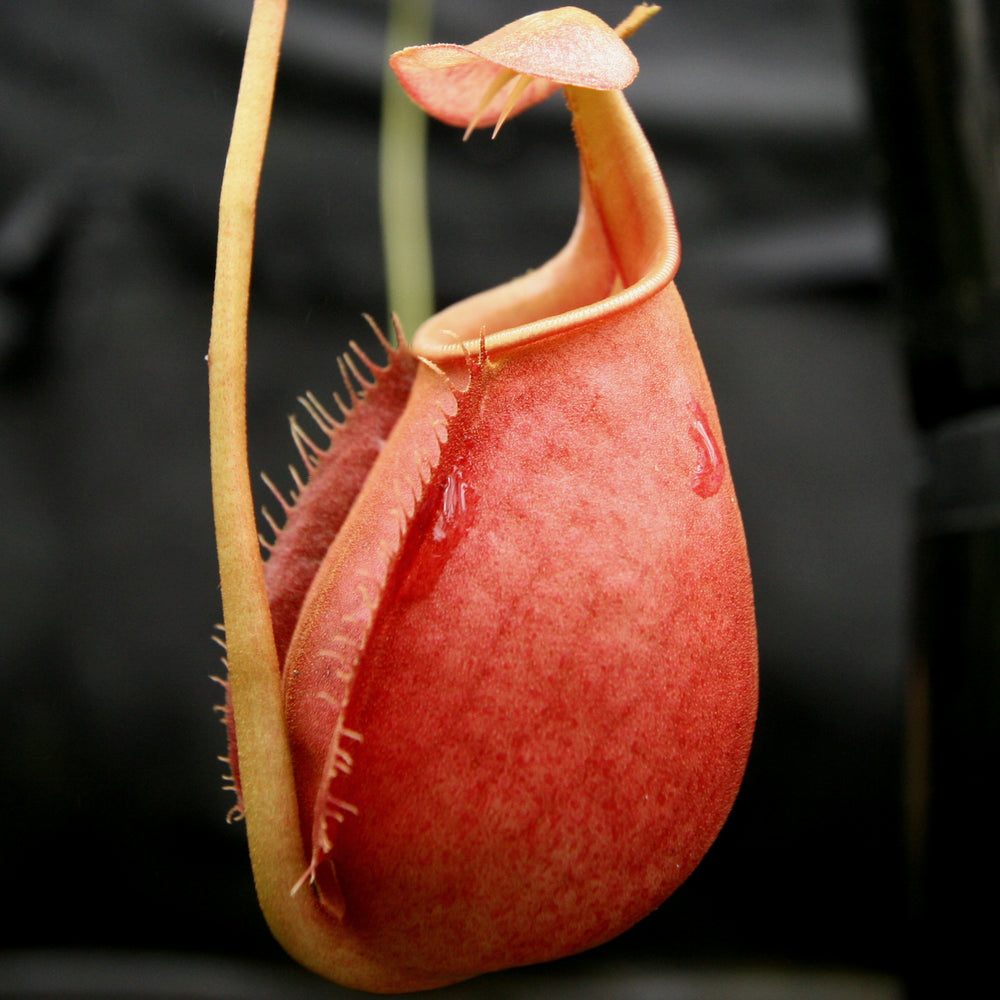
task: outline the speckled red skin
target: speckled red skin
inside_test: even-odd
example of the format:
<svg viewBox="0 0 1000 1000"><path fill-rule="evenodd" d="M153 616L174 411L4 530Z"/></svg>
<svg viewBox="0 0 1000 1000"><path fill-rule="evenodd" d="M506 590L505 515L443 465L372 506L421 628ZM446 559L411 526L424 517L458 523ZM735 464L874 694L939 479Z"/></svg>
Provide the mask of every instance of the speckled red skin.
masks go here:
<svg viewBox="0 0 1000 1000"><path fill-rule="evenodd" d="M338 907L362 949L388 966L441 981L576 952L613 937L654 908L684 880L713 841L736 796L750 744L756 704L756 659L750 579L741 525L728 470L712 496L698 494L705 454L692 430L692 413L711 414L709 432L720 443L714 408L676 288L670 285L623 325L606 320L504 355L452 364L452 384L423 366L393 436L422 452L430 475L424 485L385 448L326 562L340 567L324 595L314 587L285 664L287 704L305 838L310 839L338 706L344 707L344 725L364 738L350 745L353 771L332 778L335 795L359 811L331 824L333 850L316 868L317 889ZM390 524L380 513L413 487L421 490L371 616L350 684L336 681L326 655L345 628L338 597L369 579L376 539L351 532L351 524ZM431 422L450 409L446 441L439 449Z"/></svg>
<svg viewBox="0 0 1000 1000"><path fill-rule="evenodd" d="M529 275L446 310L417 330L413 350L396 348L321 454L272 549L265 576L282 670L284 717L307 866L297 892L315 892L323 911L305 905L280 937L306 964L347 985L386 992L418 989L577 952L614 937L661 903L685 879L714 840L733 803L745 768L757 708L756 643L750 574L742 528L714 403L674 277L680 253L668 197L649 147L620 93L582 89L566 78L582 168L581 219L565 251ZM461 64L445 71L439 115L466 122L470 90L452 84L484 71L474 46L442 53ZM515 70L528 73L553 44L532 20L490 37L518 55ZM438 49L413 58L436 69ZM561 27L579 16L562 10L556 19Z"/></svg>

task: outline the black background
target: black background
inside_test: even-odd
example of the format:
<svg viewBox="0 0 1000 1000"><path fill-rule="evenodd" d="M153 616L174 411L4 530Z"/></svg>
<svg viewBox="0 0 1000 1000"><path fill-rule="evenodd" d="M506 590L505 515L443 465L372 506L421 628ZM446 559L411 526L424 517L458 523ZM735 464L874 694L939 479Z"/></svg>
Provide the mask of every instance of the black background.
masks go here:
<svg viewBox="0 0 1000 1000"><path fill-rule="evenodd" d="M223 822L232 799L221 791L223 732L216 719L218 652L208 638L220 614L209 496L205 354L209 329L217 199L250 10L249 0L177 0L155 3L35 0L0 6L0 666L0 893L12 918L4 948L159 951L285 962L256 909L242 829ZM746 523L758 599L762 689L759 727L747 779L730 822L702 866L670 902L601 954L659 963L754 962L896 971L902 930L900 746L913 492L919 473L888 286L887 254L857 25L847 0L665 0L663 12L631 41L643 69L628 95L657 152L678 213L685 255L678 279L713 382ZM300 392L338 389L336 358L350 337L371 343L360 313L386 314L377 197L377 139L386 4L359 0L292 0L261 200L251 330L251 463L277 477L294 455L285 420ZM494 142L431 125L430 187L439 306L541 263L564 242L575 216L578 168L559 97L508 124ZM437 0L434 39L467 42L536 7L537 3ZM589 7L615 24L629 5L602 1Z"/></svg>

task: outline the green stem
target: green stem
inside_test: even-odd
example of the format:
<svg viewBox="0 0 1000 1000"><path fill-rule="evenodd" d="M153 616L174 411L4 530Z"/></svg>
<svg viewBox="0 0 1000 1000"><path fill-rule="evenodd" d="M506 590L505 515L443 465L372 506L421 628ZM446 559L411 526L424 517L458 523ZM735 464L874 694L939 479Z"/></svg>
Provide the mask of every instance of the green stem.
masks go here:
<svg viewBox="0 0 1000 1000"><path fill-rule="evenodd" d="M401 319L404 329L411 332L434 312L433 267L427 203L426 174L427 116L406 96L387 63L383 84L383 98L380 137L380 183L383 238L389 309ZM432 0L390 0L386 42L387 54L408 45L424 42L430 35Z"/></svg>

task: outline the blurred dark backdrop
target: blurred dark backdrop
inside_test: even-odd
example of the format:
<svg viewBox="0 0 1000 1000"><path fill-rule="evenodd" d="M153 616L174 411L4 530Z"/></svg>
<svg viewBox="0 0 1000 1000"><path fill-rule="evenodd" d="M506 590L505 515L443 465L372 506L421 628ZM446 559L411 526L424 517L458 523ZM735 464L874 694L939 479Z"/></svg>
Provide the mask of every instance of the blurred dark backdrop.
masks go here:
<svg viewBox="0 0 1000 1000"><path fill-rule="evenodd" d="M217 199L250 9L249 0L175 0L165 3L35 0L0 5L0 526L0 893L13 917L3 947L161 951L284 962L256 908L242 830L223 821L231 799L221 791L223 732L211 710L221 694L208 676L222 670L209 634L220 615L209 498L205 354L208 337ZM869 120L858 23L849 0L664 0L664 11L632 41L643 70L628 94L657 151L676 206L686 254L678 280L714 384L745 518L758 596L762 681L760 724L746 782L730 822L698 872L666 905L597 957L674 965L742 962L898 971L904 906L900 819L902 684L907 645L912 496L919 472L888 281L887 236L878 202L879 165ZM285 418L305 388L322 394L339 386L335 359L350 338L368 339L361 312L386 316L377 198L377 139L386 4L367 0L292 0L260 208L251 336L251 461L278 477L294 455ZM439 306L542 262L565 241L576 211L576 160L559 98L508 124L494 143L432 124L430 178ZM539 5L531 0L437 0L434 39L467 42ZM601 1L588 6L614 24L630 4Z"/></svg>

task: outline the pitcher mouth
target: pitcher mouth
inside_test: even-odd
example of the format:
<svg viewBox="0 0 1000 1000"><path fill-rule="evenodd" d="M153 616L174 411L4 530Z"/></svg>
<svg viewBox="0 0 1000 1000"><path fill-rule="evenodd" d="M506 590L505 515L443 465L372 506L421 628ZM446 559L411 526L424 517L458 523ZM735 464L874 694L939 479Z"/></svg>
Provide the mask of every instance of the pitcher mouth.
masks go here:
<svg viewBox="0 0 1000 1000"><path fill-rule="evenodd" d="M565 247L538 269L452 305L425 321L414 334L412 345L416 354L435 362L462 357L483 345L490 354L567 332L635 306L671 283L680 264L680 243L672 206L653 151L622 93L565 86L581 161L580 207L576 225Z"/></svg>

